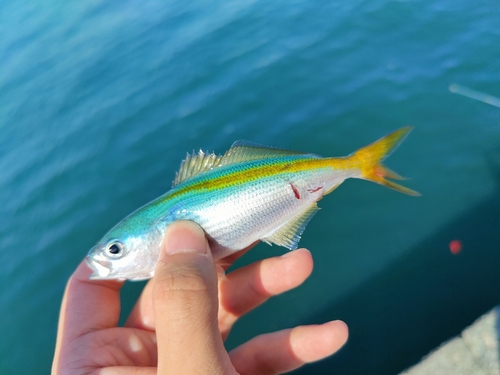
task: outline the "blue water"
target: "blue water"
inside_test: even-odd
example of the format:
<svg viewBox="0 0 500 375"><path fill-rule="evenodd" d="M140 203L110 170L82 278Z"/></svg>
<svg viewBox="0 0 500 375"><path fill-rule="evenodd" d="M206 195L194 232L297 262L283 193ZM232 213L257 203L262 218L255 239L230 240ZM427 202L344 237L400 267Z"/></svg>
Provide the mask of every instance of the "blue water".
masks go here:
<svg viewBox="0 0 500 375"><path fill-rule="evenodd" d="M91 246L119 219L167 190L186 151L201 148L223 153L237 138L330 156L344 155L403 125L416 126L411 135L387 162L391 168L412 178L406 184L424 195L417 199L362 181L349 181L319 203L322 208L308 227L300 244L312 250L316 265L310 280L295 290L270 301L237 324L227 343L230 348L257 334L296 325L342 319L350 325L351 339L338 355L297 372L305 374L397 374L500 301L500 108L450 92L449 85L456 83L500 98L500 8L496 1L428 0L419 1L357 0L348 2L300 1L236 1L232 2L176 1L68 2L52 0L41 2L3 1L0 16L0 327L0 374L48 373L52 359L60 301L66 281ZM280 248L260 245L237 264L285 252ZM129 282L122 291L126 314L143 284ZM454 257L447 247L454 238L463 242L463 251Z"/></svg>

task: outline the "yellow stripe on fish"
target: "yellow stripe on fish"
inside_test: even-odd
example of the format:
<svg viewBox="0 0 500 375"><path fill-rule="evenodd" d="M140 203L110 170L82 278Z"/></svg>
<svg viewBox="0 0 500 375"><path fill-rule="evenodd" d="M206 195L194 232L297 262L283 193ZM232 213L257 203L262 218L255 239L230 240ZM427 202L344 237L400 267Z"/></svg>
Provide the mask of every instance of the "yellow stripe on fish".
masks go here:
<svg viewBox="0 0 500 375"><path fill-rule="evenodd" d="M300 154L284 150L275 149L274 156L261 159L237 160L242 168L228 168L231 164L226 164L226 168L218 171L219 165L213 166L208 171L204 171L201 178L179 187L164 199L171 199L178 196L201 190L206 191L217 191L225 188L232 187L245 183L286 173L295 173L320 169L329 168L336 170L359 170L362 178L378 183L406 194L417 196L419 193L386 179L404 179L380 164L404 139L413 127L404 127L355 152L352 156L335 158L324 158L307 154ZM210 171L219 173L206 174ZM195 174L190 178L201 176ZM254 160L263 160L260 163Z"/></svg>

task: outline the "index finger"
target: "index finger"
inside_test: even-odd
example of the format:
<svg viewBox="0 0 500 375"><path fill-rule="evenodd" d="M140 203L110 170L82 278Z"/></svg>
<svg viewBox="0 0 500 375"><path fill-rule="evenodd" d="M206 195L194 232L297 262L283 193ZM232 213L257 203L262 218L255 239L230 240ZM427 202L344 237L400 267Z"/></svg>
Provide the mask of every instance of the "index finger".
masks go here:
<svg viewBox="0 0 500 375"><path fill-rule="evenodd" d="M134 306L125 324L126 327L130 327L150 330L154 330L155 328L152 297L152 281L150 280L146 285ZM216 261L216 264L220 266L225 272L239 258L254 247L259 242L256 242L237 252Z"/></svg>
<svg viewBox="0 0 500 375"><path fill-rule="evenodd" d="M243 249L233 253L223 258L216 261L216 264L220 265L224 270L225 271L232 266L234 262L245 254L259 243L259 241L256 241Z"/></svg>
<svg viewBox="0 0 500 375"><path fill-rule="evenodd" d="M67 283L61 307L58 331L58 345L63 337L77 337L92 331L113 327L117 326L119 318L120 306L119 292L124 282L113 280L90 280L89 277L92 271L83 260Z"/></svg>

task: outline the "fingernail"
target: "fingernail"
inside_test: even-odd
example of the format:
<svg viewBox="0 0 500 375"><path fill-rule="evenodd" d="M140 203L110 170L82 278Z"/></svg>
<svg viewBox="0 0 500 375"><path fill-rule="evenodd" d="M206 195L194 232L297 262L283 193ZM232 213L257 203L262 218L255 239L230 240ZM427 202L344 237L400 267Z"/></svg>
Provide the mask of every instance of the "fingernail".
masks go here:
<svg viewBox="0 0 500 375"><path fill-rule="evenodd" d="M185 221L171 223L167 229L164 242L164 249L165 253L170 255L180 253L195 253L206 254L208 250L208 246L204 231L199 226L193 222Z"/></svg>

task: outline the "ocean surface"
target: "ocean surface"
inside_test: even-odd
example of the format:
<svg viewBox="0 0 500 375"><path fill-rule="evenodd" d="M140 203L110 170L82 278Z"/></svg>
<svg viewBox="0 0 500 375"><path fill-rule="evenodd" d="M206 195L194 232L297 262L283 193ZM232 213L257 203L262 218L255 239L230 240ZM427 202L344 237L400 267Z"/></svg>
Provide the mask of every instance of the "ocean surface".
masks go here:
<svg viewBox="0 0 500 375"><path fill-rule="evenodd" d="M411 1L367 0L337 1L304 0L288 1L92 1L86 2L6 0L0 7L0 374L49 374L54 348L59 307L65 283L83 257L108 229L130 212L168 190L181 160L188 151L203 149L222 153L237 139L330 156L343 156L402 126L413 125L415 130L385 164L409 178L404 184L422 193L422 198L409 197L366 181L350 180L320 202L321 209L307 228L299 245L311 249L315 262L314 272L304 284L256 309L236 325L226 344L230 349L258 334L298 325L342 319L350 326L350 340L336 356L300 369L296 374L397 374L500 302L500 108L483 94L500 98L500 7L498 1L431 0ZM239 260L237 267L268 256L283 254L287 250L262 244ZM125 317L145 283L127 283L122 292ZM460 253L452 254L449 244L456 239L463 246ZM458 93L449 86L467 88Z"/></svg>

